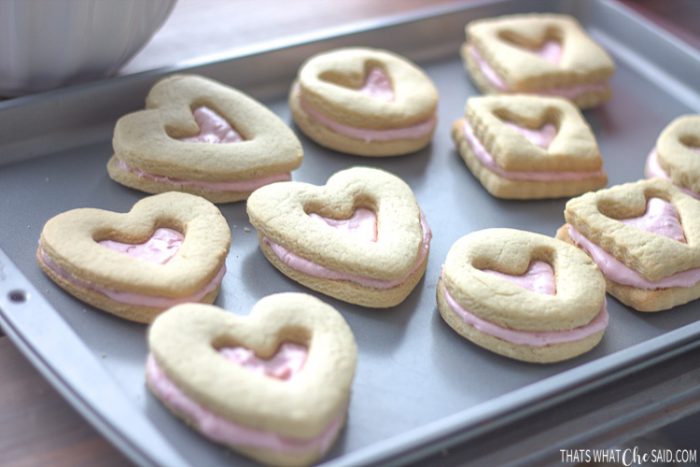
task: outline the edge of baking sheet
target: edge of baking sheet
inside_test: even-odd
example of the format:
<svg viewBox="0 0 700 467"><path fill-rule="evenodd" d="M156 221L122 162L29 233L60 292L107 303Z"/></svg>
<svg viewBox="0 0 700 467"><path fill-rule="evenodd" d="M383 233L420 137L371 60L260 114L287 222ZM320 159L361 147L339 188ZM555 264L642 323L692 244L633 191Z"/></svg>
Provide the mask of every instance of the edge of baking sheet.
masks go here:
<svg viewBox="0 0 700 467"><path fill-rule="evenodd" d="M390 48L415 60L452 55L464 38L450 33L454 25L475 17L499 14L507 7L509 11L562 10L576 14L585 24L592 17L607 30L614 30L616 38L606 37L616 46L615 53L649 79L661 76L673 85L669 92L682 98L700 112L700 96L692 89L693 77L700 75L700 54L679 40L659 29L635 13L610 0L601 0L575 3L571 0L537 2L507 0L495 3L474 2L340 28L298 38L295 42L236 51L213 62L187 64L12 100L0 103L1 164L22 160L96 141L108 139L114 122L119 116L142 106L143 97L153 82L164 74L183 71L204 73L214 78L248 90L257 97L279 95L284 92L301 62L316 51L358 43ZM59 392L106 437L138 464L185 465L144 415L137 411L91 353L54 310L0 251L0 321L9 337ZM693 323L650 340L520 389L468 410L329 461L330 465L407 462L503 425L699 345L700 323ZM625 45L640 35L656 39L645 42L646 50L659 59L652 63ZM8 298L12 290L24 290L29 299L17 304ZM136 423L147 435L134 440L126 434ZM99 404L106 394L110 405ZM615 27L621 20L625 22L626 28ZM37 128L41 129L41 138L36 136ZM435 36L436 24L441 35ZM237 67L229 66L234 59Z"/></svg>

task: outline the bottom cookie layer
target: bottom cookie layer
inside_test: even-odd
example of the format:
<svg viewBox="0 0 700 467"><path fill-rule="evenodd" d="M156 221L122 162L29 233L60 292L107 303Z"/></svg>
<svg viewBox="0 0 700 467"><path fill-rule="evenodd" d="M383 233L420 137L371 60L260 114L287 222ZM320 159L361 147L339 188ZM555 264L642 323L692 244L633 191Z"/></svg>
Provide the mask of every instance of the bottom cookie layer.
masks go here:
<svg viewBox="0 0 700 467"><path fill-rule="evenodd" d="M476 158L471 147L464 134L463 127L463 120L459 119L453 124L451 133L460 155L471 172L491 195L499 198L510 199L539 199L569 197L577 195L604 187L607 182L607 176L594 177L582 180L544 181L531 181L513 180L502 177L485 166Z"/></svg>
<svg viewBox="0 0 700 467"><path fill-rule="evenodd" d="M538 347L527 345L514 344L482 332L465 322L449 305L445 297L445 287L441 278L438 283L437 292L438 311L447 324L460 335L475 344L500 355L518 360L535 363L551 363L571 359L588 351L595 347L603 337L605 330L602 330L582 339L566 343L554 344Z"/></svg>
<svg viewBox="0 0 700 467"><path fill-rule="evenodd" d="M212 190L194 185L187 181L177 182L165 182L149 178L133 171L125 170L119 162L118 158L114 156L108 162L107 167L110 178L123 185L143 192L156 194L173 191L178 191L200 196L214 203L224 203L235 202L247 199L254 190L266 184L276 181L288 181L292 177L288 174L279 174L279 180L271 179L266 183L261 183L250 188L238 191L234 190Z"/></svg>
<svg viewBox="0 0 700 467"><path fill-rule="evenodd" d="M124 319L141 323L150 323L161 313L167 308L142 306L134 305L117 301L105 295L93 290L78 285L68 280L62 275L52 268L47 265L41 253L41 249L37 249L36 258L43 272L54 282L67 292L78 299L99 309ZM216 288L204 295L198 303L210 304L214 302L220 290L220 283Z"/></svg>
<svg viewBox="0 0 700 467"><path fill-rule="evenodd" d="M610 280L606 276L606 284L607 292L624 304L640 312L656 312L670 309L674 307L687 303L700 298L700 282L692 287L675 287L659 289L642 289L618 283ZM557 229L556 238L569 243L578 247L569 235L568 228L568 223Z"/></svg>
<svg viewBox="0 0 700 467"><path fill-rule="evenodd" d="M259 236L260 247L263 253L270 263L289 278L311 289L346 302L372 308L386 308L395 306L404 301L423 276L427 265L428 255L425 256L420 264L406 279L401 285L387 289L380 289L368 287L349 281L324 279L305 274L287 265L277 256L263 236Z"/></svg>

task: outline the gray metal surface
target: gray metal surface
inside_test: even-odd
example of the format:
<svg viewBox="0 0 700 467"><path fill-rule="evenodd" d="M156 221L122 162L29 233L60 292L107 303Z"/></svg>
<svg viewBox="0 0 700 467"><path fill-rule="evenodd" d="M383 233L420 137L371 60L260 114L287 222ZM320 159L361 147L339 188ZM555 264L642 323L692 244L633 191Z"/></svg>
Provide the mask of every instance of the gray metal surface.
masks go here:
<svg viewBox="0 0 700 467"><path fill-rule="evenodd" d="M700 55L612 2L603 1L512 1L444 10L431 17L403 17L375 29L336 31L335 38L303 38L300 44L268 51L247 51L237 56L192 66L185 71L200 72L262 97L275 113L292 124L283 94L302 59L317 51L352 44L390 48L420 61L440 90L439 124L431 147L410 156L384 160L373 160L333 153L300 136L306 153L302 167L293 174L295 180L321 184L334 172L355 165L377 166L401 176L413 188L434 234L426 276L402 305L390 310L369 310L321 297L341 311L355 333L360 355L347 426L327 459L332 463L402 462L413 452L438 449L473 437L696 345L700 332L697 302L660 314L638 314L609 297L610 327L601 344L589 354L565 363L537 366L508 360L471 345L448 328L436 312L435 288L441 265L452 243L467 232L490 227L515 227L552 235L563 219L564 200L521 202L500 201L489 196L472 176L454 150L448 133L451 122L462 114L466 97L477 94L456 55L466 20L514 11L563 11L576 15L592 35L611 52L619 68L612 81L614 97L606 106L585 113L601 147L611 185L637 179L643 176L643 161L661 129L676 115L700 111L697 77L700 73ZM140 107L150 84L168 69L0 103L0 246L50 305L32 295L19 307L4 298L11 289L31 287L9 266L0 269L0 318L7 333L74 405L119 447L138 462L171 465L178 456L193 465L248 465L248 461L201 438L163 409L144 387L145 328L101 313L65 294L40 272L33 255L43 222L61 211L87 206L125 212L144 195L110 181L104 167L111 154L111 128L117 116ZM259 252L256 234L247 221L244 203L221 206L234 236L218 306L244 315L260 297L280 291L307 291L278 273ZM110 398L87 397L92 385L64 376L69 369L121 393L133 405L130 413L110 404ZM58 325L49 329L24 315L66 322L71 332ZM61 343L90 351L61 352ZM160 435L166 442L153 444ZM133 419L133 428L123 429Z"/></svg>

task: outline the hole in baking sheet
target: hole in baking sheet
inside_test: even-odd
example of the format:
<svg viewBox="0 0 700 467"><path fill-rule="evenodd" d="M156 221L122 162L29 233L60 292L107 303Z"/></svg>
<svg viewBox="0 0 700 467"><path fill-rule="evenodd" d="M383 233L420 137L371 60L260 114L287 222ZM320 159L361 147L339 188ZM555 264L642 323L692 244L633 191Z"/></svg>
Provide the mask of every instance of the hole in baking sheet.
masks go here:
<svg viewBox="0 0 700 467"><path fill-rule="evenodd" d="M23 290L19 289L15 289L11 291L10 291L7 296L8 298L12 303L19 304L26 302L28 298L28 294Z"/></svg>

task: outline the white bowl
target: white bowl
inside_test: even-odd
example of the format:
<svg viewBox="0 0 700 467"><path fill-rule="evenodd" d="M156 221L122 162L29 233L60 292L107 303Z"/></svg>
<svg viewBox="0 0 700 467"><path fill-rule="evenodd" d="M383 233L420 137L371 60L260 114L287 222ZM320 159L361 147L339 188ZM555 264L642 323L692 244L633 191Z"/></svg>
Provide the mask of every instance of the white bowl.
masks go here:
<svg viewBox="0 0 700 467"><path fill-rule="evenodd" d="M0 95L12 96L50 89L74 83L92 80L112 75L147 43L169 15L177 0L0 0Z"/></svg>

